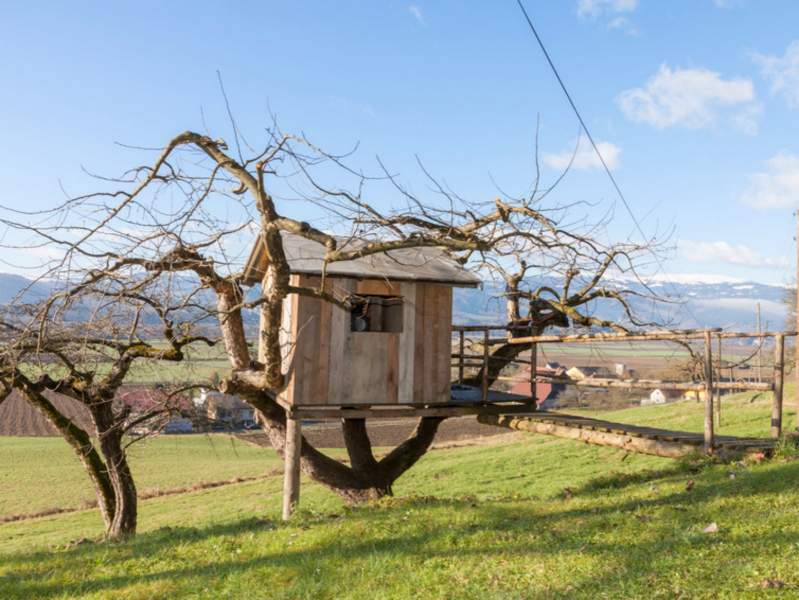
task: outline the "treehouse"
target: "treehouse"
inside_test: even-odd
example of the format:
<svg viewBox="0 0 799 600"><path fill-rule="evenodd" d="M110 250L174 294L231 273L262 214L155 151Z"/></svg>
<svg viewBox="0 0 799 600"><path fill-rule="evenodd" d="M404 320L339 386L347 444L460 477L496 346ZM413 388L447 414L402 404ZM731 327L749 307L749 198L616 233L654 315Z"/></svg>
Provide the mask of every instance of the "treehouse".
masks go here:
<svg viewBox="0 0 799 600"><path fill-rule="evenodd" d="M481 281L458 265L439 248L409 248L326 265L326 290L340 297L356 294L362 300L351 311L321 299L295 294L289 295L283 306L282 346L284 350L284 370L289 383L277 400L290 409L315 407L338 408L363 408L387 405L441 405L451 402L452 300L454 287L476 287ZM325 249L321 244L293 234L283 233L284 250L292 273L291 284L297 286L319 286ZM245 283L252 285L262 281L270 259L260 236L245 267ZM345 247L357 247L358 241L349 241ZM314 415L297 409L297 414Z"/></svg>

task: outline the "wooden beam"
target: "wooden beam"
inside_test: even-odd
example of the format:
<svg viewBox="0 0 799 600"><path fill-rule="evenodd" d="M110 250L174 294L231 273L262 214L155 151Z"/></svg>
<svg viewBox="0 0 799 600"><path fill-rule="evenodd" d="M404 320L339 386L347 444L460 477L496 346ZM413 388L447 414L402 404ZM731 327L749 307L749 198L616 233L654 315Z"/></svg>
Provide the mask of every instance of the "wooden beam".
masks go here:
<svg viewBox="0 0 799 600"><path fill-rule="evenodd" d="M774 360L774 386L772 410L771 423L771 436L774 438L779 438L782 431L783 386L784 380L784 335L777 335L776 340Z"/></svg>
<svg viewBox="0 0 799 600"><path fill-rule="evenodd" d="M459 353L458 378L458 382L462 384L464 380L464 369L465 347L465 337L462 329L459 333Z"/></svg>
<svg viewBox="0 0 799 600"><path fill-rule="evenodd" d="M606 333L578 334L561 336L555 335L547 335L512 338L505 341L512 345L520 344L543 343L592 343L600 341L607 342L654 341L682 341L688 339L703 339L706 332L721 332L721 328L698 330L661 331L626 333Z"/></svg>
<svg viewBox="0 0 799 600"><path fill-rule="evenodd" d="M631 389L655 389L685 391L702 391L706 389L705 383L688 383L653 380L621 380L605 378L597 378L591 377L577 380L566 377L559 377L539 375L536 380L581 387ZM730 390L772 391L773 387L772 383L737 382L718 382L713 384L715 389Z"/></svg>
<svg viewBox="0 0 799 600"><path fill-rule="evenodd" d="M511 325L507 324L497 325L462 325L452 324L452 331L471 332L498 331L519 330L528 330L530 325Z"/></svg>
<svg viewBox="0 0 799 600"><path fill-rule="evenodd" d="M337 420L345 417L353 419L361 418L380 419L414 418L423 417L454 417L487 414L519 414L530 413L534 411L534 407L525 403L520 404L501 404L424 407L378 408L348 409L344 415L342 410L334 407L321 407L317 408L301 407L296 408L291 415L298 419L312 419Z"/></svg>
<svg viewBox="0 0 799 600"><path fill-rule="evenodd" d="M488 374L490 359L489 331L488 333L487 329L484 333L483 358L482 379L482 401L486 402L488 398L489 381Z"/></svg>
<svg viewBox="0 0 799 600"><path fill-rule="evenodd" d="M537 405L537 344L531 344L530 371L530 393L531 403L536 407Z"/></svg>
<svg viewBox="0 0 799 600"><path fill-rule="evenodd" d="M543 434L580 441L591 444L618 448L626 451L670 458L677 458L697 452L697 445L682 441L657 440L644 437L637 437L621 433L602 431L570 426L566 423L560 424L504 415L482 415L477 418L480 423L499 426L517 430Z"/></svg>
<svg viewBox="0 0 799 600"><path fill-rule="evenodd" d="M520 344L528 344L533 342L550 343L587 343L595 341L606 341L610 342L619 341L666 341L703 340L705 329L688 329L682 330L647 331L641 332L577 334L561 336L555 335L518 337L519 338L490 338L490 344L495 345L503 343ZM799 335L799 331L735 332L725 332L720 328L712 328L708 329L721 339L745 338L770 338L780 334L786 337L793 337ZM452 325L453 331L478 333L488 331L528 329L524 326L514 327L502 326Z"/></svg>
<svg viewBox="0 0 799 600"><path fill-rule="evenodd" d="M509 359L501 357L493 357L489 356L489 360L491 361L507 363L530 364L530 361L526 359L518 359L520 358ZM481 361L484 360L484 356L481 354L466 354L452 353L451 357L457 359L461 357L466 360L473 359Z"/></svg>
<svg viewBox="0 0 799 600"><path fill-rule="evenodd" d="M300 493L300 470L301 448L301 420L294 418L287 418L284 452L284 482L282 516L283 520L289 520L293 511L299 503Z"/></svg>
<svg viewBox="0 0 799 600"><path fill-rule="evenodd" d="M704 335L705 339L705 390L706 394L705 403L704 426L704 443L706 453L712 453L715 445L714 434L713 395L713 376L712 353L712 340L710 331L706 331Z"/></svg>
<svg viewBox="0 0 799 600"><path fill-rule="evenodd" d="M719 428L721 427L721 390L716 386L715 409L716 407L716 422ZM722 376L722 338L718 336L717 343L717 373L719 380Z"/></svg>

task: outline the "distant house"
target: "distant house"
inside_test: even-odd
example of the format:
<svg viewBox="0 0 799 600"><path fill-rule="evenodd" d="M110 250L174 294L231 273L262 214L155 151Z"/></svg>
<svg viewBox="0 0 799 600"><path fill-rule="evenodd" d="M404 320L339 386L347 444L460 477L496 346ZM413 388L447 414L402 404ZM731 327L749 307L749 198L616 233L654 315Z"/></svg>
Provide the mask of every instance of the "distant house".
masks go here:
<svg viewBox="0 0 799 600"><path fill-rule="evenodd" d="M235 429L250 428L255 426L255 415L252 407L235 396L203 389L195 403L204 407L206 418L213 424L221 425L228 429Z"/></svg>
<svg viewBox="0 0 799 600"><path fill-rule="evenodd" d="M625 363L614 363L614 373L616 377L620 379L625 380L635 379L637 375L635 370L631 368Z"/></svg>
<svg viewBox="0 0 799 600"><path fill-rule="evenodd" d="M612 377L612 373L604 367L584 366L573 366L566 371L566 376L574 380L580 380L592 377L603 378L607 378Z"/></svg>
<svg viewBox="0 0 799 600"><path fill-rule="evenodd" d="M159 386L152 387L140 386L130 386L120 389L117 398L130 409L132 417L143 417L151 413L154 417L141 423L136 429L136 433L145 434L157 432L168 433L190 433L194 431L194 426L191 418L194 412L191 404L186 397L170 398L169 394Z"/></svg>
<svg viewBox="0 0 799 600"><path fill-rule="evenodd" d="M545 381L536 381L536 392L537 406L542 409L546 409L554 407L558 396L563 389L565 389L565 385L561 383ZM518 382L511 388L510 393L527 397L531 397L531 385L529 381L529 369L521 374L528 381ZM563 377L567 373L563 367L550 368L548 364L547 367L540 367L535 370L538 377Z"/></svg>
<svg viewBox="0 0 799 600"><path fill-rule="evenodd" d="M686 400L703 401L706 399L707 395L704 390L699 391L693 390L688 390L684 392L682 397Z"/></svg>
<svg viewBox="0 0 799 600"><path fill-rule="evenodd" d="M673 390L663 390L658 388L651 391L649 396L641 401L641 406L650 405L657 405L664 404L669 401L679 399L681 395L679 391Z"/></svg>

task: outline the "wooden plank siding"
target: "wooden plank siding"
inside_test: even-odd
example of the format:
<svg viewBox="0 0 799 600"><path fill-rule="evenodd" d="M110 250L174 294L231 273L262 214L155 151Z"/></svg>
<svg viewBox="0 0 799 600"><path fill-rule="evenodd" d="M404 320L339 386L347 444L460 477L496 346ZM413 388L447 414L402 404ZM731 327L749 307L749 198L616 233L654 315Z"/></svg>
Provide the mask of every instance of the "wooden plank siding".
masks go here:
<svg viewBox="0 0 799 600"><path fill-rule="evenodd" d="M375 332L351 332L349 313L335 305L313 298L290 295L283 313L291 322L287 329L294 344L288 385L280 399L292 405L323 405L340 406L446 403L450 401L450 374L452 289L449 285L411 282L393 283L380 280L359 280L338 277L329 279L330 286L344 293L353 292L365 295L395 295L403 297L403 329L401 333ZM293 285L318 285L318 277L306 275L292 275Z"/></svg>

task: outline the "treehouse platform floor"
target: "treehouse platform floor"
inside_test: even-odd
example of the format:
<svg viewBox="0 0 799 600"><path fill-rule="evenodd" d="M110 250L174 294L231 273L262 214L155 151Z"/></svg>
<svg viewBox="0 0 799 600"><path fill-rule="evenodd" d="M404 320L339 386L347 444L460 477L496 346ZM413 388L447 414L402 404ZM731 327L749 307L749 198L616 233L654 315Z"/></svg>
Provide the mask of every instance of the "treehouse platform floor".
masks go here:
<svg viewBox="0 0 799 600"><path fill-rule="evenodd" d="M702 433L670 430L612 422L594 418L544 411L524 414L478 414L478 422L517 430L548 435L581 441L590 444L613 447L632 452L674 458L705 451L705 439ZM748 454L761 454L770 455L776 447L777 440L765 438L747 438L716 435L713 444L713 453L722 456L730 456Z"/></svg>
<svg viewBox="0 0 799 600"><path fill-rule="evenodd" d="M451 417L486 414L506 414L529 413L535 409L530 397L489 389L485 403L482 401L479 389L466 386L458 386L452 393L452 403L420 405L406 404L362 406L298 405L284 404L290 418L302 420L338 420L343 418L354 419L390 419L420 417Z"/></svg>

